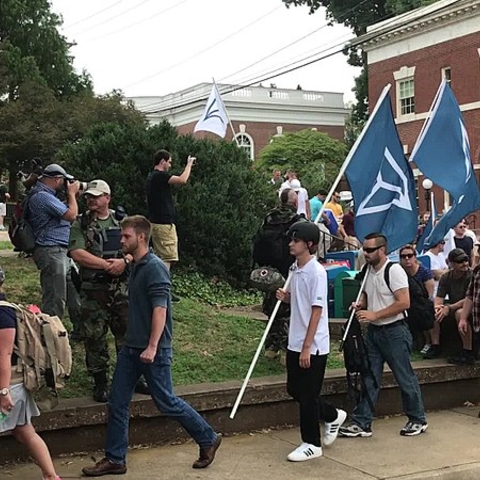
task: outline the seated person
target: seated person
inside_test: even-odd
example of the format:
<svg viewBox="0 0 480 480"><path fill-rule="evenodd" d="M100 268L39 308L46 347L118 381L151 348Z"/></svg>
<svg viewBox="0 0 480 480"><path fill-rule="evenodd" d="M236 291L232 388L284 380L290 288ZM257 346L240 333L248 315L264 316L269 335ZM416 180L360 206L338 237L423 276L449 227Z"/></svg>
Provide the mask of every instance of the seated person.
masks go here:
<svg viewBox="0 0 480 480"><path fill-rule="evenodd" d="M469 267L469 257L463 250L459 248L452 249L448 256L450 270L441 277L439 283L437 293L434 301L436 316L436 322L434 327L430 332L432 345L428 351L424 354L424 358L429 359L438 357L440 354L440 324L446 321L454 321L458 324L462 307L464 302L468 286L472 277L472 273ZM474 358L472 348L472 330L470 325L466 335L461 335L463 350L461 354L448 359L449 363L461 365L470 365L474 364ZM448 303L444 302L448 296Z"/></svg>

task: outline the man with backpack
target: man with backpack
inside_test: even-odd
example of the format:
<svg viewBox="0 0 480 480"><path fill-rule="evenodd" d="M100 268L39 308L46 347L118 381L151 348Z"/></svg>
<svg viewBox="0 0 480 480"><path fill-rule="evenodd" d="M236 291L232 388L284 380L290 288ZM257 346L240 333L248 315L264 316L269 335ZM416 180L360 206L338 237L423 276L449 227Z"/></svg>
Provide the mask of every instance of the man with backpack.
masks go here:
<svg viewBox="0 0 480 480"><path fill-rule="evenodd" d="M40 281L42 292L42 311L48 314L57 316L61 319L64 315L67 293L67 269L69 263L67 253L71 224L76 218L78 214L78 207L76 197L80 184L58 164L50 164L44 169L42 174L29 194L28 207L26 219L32 228L35 240L35 247L33 253L33 258L40 273ZM66 187L68 196L67 203L60 201L56 195L58 191Z"/></svg>
<svg viewBox="0 0 480 480"><path fill-rule="evenodd" d="M401 436L414 436L423 433L428 427L426 420L422 397L418 380L412 368L410 358L412 337L405 319L405 312L410 306L408 275L399 264L394 264L389 267L389 285L385 278L385 270L390 263L387 254L388 249L386 237L379 233L373 233L366 236L363 245L363 249L368 266L365 273L367 277L365 281L359 303L352 305L360 322L368 324L365 343L371 374L364 379L366 392L354 410L350 423L340 429L340 435L347 437L372 437L372 427L373 411L380 389L384 363L387 362L399 385L402 395L403 409L408 418L406 425L400 431Z"/></svg>
<svg viewBox="0 0 480 480"><path fill-rule="evenodd" d="M280 206L275 208L268 212L254 239L253 256L254 263L261 267L271 267L277 270L285 279L288 275L288 271L295 259L289 252L289 239L287 232L291 225L304 217L297 214L297 204L298 198L296 192L292 189L287 188L280 193ZM280 353L280 361L285 364L290 309L288 304L282 303L275 320L265 342L265 356L273 360ZM276 304L275 291L264 292L263 312L266 316L270 317Z"/></svg>
<svg viewBox="0 0 480 480"><path fill-rule="evenodd" d="M89 209L73 223L70 235L69 254L75 262L79 265L82 326L86 357L87 370L94 379L93 400L104 403L108 400L108 367L109 357L107 335L109 327L114 337L117 354L124 345L128 317L127 268L134 257L121 254L120 233L120 223L115 215L115 211L109 209L111 194L110 186L103 180L90 181L84 195ZM147 393L146 384L142 380L137 389L139 393Z"/></svg>

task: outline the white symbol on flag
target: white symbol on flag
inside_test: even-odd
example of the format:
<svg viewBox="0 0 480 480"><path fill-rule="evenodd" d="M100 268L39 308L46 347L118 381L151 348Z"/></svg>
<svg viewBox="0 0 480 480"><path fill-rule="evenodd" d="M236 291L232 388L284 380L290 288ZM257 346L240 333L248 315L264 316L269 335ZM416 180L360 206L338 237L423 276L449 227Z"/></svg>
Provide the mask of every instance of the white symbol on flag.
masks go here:
<svg viewBox="0 0 480 480"><path fill-rule="evenodd" d="M394 185L383 180L381 171L379 171L375 184L370 194L362 201L356 214L356 216L372 214L388 210L394 205L405 210L412 211L412 206L410 200L409 194L408 179L397 163L387 147L386 146L384 154L385 158L400 178L402 186ZM367 205L377 192L382 189L387 190L398 194L392 201L384 204L374 205L367 208Z"/></svg>

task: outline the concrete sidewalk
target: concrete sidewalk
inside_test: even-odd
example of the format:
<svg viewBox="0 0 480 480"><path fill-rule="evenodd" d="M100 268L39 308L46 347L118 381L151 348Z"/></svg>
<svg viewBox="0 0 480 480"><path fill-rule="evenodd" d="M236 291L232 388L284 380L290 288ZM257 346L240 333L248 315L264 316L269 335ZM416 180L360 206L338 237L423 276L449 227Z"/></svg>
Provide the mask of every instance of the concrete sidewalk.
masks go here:
<svg viewBox="0 0 480 480"><path fill-rule="evenodd" d="M128 457L128 473L123 476L106 476L102 478L149 479L182 480L187 479L230 480L284 480L288 479L309 480L327 479L356 480L390 479L403 480L437 479L448 480L472 480L480 478L480 421L477 407L464 407L446 411L430 413L428 417L429 427L426 433L414 438L401 437L398 432L405 422L405 417L393 417L375 420L373 427L374 434L371 438L339 439L333 446L324 449L324 457L302 463L290 463L284 458L299 442L299 433L297 427L290 430L274 430L225 438L213 464L204 471L192 470L191 465L196 458L197 448L193 443L163 447L130 450ZM92 456L97 460L102 459L102 453L56 459L55 463L63 480L81 478L81 468L93 463ZM38 469L31 464L0 468L0 477L7 479L36 480L40 478Z"/></svg>

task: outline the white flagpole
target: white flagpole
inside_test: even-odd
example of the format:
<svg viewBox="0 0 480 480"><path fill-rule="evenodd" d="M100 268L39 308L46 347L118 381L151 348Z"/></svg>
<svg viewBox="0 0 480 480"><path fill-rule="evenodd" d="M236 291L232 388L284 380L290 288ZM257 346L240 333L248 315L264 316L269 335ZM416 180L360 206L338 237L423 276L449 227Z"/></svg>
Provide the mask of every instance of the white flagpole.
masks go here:
<svg viewBox="0 0 480 480"><path fill-rule="evenodd" d="M330 200L343 176L347 168L353 157L353 156L371 124L374 118L377 113L379 108L386 96L390 90L392 84L387 84L384 88L377 102L373 111L359 136L356 140L353 146L349 152L327 196L324 201L322 206L314 221L316 223L318 223L322 215L326 205Z"/></svg>
<svg viewBox="0 0 480 480"><path fill-rule="evenodd" d="M240 390L233 407L230 415L230 419L233 419L235 416L244 394L249 381L259 357L265 341L268 334L279 309L281 302L282 301L278 300L268 322L258 346ZM283 289L287 289L290 283L292 275L291 270L283 287Z"/></svg>
<svg viewBox="0 0 480 480"><path fill-rule="evenodd" d="M234 130L233 125L230 118L228 111L224 103L224 109L227 116L230 127L232 131L233 137L238 147L240 146ZM214 87L218 96L221 98L221 96L214 78L212 77ZM223 103L223 98L222 101Z"/></svg>

